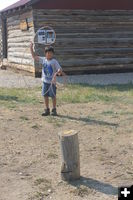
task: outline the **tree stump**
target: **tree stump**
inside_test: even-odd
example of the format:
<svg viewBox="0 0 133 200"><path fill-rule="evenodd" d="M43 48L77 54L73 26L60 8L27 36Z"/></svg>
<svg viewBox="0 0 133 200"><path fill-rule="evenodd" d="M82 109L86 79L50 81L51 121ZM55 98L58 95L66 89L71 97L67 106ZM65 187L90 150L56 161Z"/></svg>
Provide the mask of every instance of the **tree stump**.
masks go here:
<svg viewBox="0 0 133 200"><path fill-rule="evenodd" d="M61 148L61 155L62 159L61 172L61 176L62 180L66 181L70 181L75 180L80 178L80 163L79 150L78 133L77 131L71 130L69 131L65 131L58 134L59 136Z"/></svg>

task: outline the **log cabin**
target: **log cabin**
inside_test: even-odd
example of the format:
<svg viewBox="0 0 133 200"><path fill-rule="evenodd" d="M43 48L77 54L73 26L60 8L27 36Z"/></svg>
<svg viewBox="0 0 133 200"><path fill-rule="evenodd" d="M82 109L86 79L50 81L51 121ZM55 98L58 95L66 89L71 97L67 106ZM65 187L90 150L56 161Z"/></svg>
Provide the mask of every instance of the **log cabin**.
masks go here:
<svg viewBox="0 0 133 200"><path fill-rule="evenodd" d="M35 76L39 76L41 73L41 69L36 62L33 61L29 49L30 41L32 41L37 30L42 27L47 25L52 27L55 31L57 36L56 42L54 45L56 58L58 59L64 71L68 74L85 74L94 72L98 73L102 71L108 71L112 70L119 71L133 70L133 1L131 0L89 0L21 0L1 11L0 16L0 33L1 43L0 54L4 64L13 68L30 72ZM37 55L39 51L37 43L35 44L35 48ZM39 55L44 53L40 51Z"/></svg>

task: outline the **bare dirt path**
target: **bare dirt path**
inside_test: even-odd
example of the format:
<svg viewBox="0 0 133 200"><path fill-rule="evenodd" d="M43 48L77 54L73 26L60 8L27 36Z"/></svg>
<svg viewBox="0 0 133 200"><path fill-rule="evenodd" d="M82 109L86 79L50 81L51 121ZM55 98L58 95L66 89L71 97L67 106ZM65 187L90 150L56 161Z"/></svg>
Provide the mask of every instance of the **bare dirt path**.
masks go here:
<svg viewBox="0 0 133 200"><path fill-rule="evenodd" d="M133 115L127 116L121 113L123 108L125 113L133 110L133 106L127 107L119 104L115 105L110 105L91 103L90 104L66 105L58 109L58 111L61 116L55 118L51 117L46 118L42 118L40 114L42 109L39 107L32 106L20 107L16 110L12 110L1 108L0 124L0 179L0 200L40 200L45 199L62 200L108 200L117 199L117 187L120 185L132 184L133 174L132 152L133 150L133 138L132 134L133 126ZM68 130L70 129L79 130L80 153L81 159L81 180L74 183L68 184L65 183L60 180L60 150L58 138L58 132L62 130ZM115 110L113 114L100 114L112 109ZM72 108L76 112L69 113Z"/></svg>

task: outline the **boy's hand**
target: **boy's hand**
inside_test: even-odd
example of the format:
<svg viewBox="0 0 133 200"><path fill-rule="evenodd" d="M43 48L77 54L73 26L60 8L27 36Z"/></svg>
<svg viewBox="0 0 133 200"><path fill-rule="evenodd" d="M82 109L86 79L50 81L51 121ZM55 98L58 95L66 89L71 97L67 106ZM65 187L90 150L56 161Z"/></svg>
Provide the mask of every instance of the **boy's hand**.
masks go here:
<svg viewBox="0 0 133 200"><path fill-rule="evenodd" d="M54 84L56 84L56 72L53 77L52 82Z"/></svg>
<svg viewBox="0 0 133 200"><path fill-rule="evenodd" d="M58 76L61 76L62 74L62 72L60 70L58 73Z"/></svg>
<svg viewBox="0 0 133 200"><path fill-rule="evenodd" d="M62 70L60 68L56 73L56 75L61 76L62 76Z"/></svg>
<svg viewBox="0 0 133 200"><path fill-rule="evenodd" d="M61 76L62 74L62 70L58 70L54 75L52 81L53 84L56 84L56 77L57 75Z"/></svg>
<svg viewBox="0 0 133 200"><path fill-rule="evenodd" d="M39 56L35 55L35 53L33 49L34 44L31 42L30 46L30 50L33 58L34 59L37 61L39 61Z"/></svg>

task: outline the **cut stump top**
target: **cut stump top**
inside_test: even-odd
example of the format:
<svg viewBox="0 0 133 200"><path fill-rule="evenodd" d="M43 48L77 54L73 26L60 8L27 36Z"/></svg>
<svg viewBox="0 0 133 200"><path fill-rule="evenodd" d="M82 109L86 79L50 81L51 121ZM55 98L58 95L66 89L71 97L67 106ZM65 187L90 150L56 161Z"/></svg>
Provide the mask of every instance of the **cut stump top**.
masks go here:
<svg viewBox="0 0 133 200"><path fill-rule="evenodd" d="M67 130L63 131L57 134L61 137L68 137L73 136L79 133L77 132L79 131L73 130Z"/></svg>

